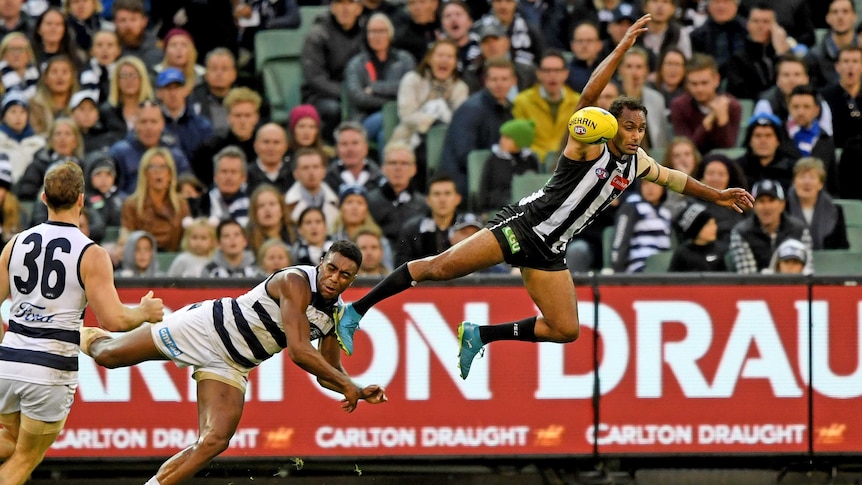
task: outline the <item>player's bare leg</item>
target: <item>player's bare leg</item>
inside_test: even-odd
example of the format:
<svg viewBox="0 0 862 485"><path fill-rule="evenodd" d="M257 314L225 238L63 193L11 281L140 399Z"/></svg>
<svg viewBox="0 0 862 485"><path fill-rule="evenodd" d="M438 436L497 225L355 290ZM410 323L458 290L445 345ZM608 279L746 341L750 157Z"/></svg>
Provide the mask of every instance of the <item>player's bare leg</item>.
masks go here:
<svg viewBox="0 0 862 485"><path fill-rule="evenodd" d="M102 329L93 327L85 327L81 329L82 340L81 347L82 352L92 357L99 365L109 368L128 366L151 360L163 360L167 359L157 348L153 340L150 326L146 324L129 332L114 337Z"/></svg>
<svg viewBox="0 0 862 485"><path fill-rule="evenodd" d="M522 278L529 294L540 310L541 315L537 317L535 325L535 336L537 340L564 343L572 342L579 337L579 320L577 308L577 299L571 274L568 270L554 271L546 271L527 268L522 268Z"/></svg>
<svg viewBox="0 0 862 485"><path fill-rule="evenodd" d="M198 382L197 389L199 424L199 438L195 443L172 457L161 466L155 477L160 485L171 485L179 483L192 477L228 447L230 439L235 432L242 414L244 403L244 395L240 389L220 381L209 379L203 379Z"/></svg>
<svg viewBox="0 0 862 485"><path fill-rule="evenodd" d="M367 294L357 302L341 307L336 314L336 335L341 346L349 356L353 351L353 334L359 327L359 322L363 315L375 304L408 288L419 282L428 280L443 281L454 279L494 265L504 261L502 251L494 235L489 229L483 229L440 254L413 261L399 267L378 284Z"/></svg>
<svg viewBox="0 0 862 485"><path fill-rule="evenodd" d="M20 412L5 414L0 415L0 423L3 427L0 431L0 462L10 457L14 451L17 439L20 422Z"/></svg>
<svg viewBox="0 0 862 485"><path fill-rule="evenodd" d="M54 442L62 429L65 419L58 422L47 423L30 419L23 415L20 419L21 423L17 431L16 445L12 454L0 467L0 485L21 485L28 481L32 472L42 461L47 451Z"/></svg>

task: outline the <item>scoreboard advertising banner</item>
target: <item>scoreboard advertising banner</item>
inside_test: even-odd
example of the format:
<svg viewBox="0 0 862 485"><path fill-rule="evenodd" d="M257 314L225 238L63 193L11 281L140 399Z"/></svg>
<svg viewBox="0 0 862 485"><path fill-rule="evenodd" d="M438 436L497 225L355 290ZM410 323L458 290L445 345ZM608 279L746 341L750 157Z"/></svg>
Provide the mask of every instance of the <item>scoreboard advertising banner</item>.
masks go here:
<svg viewBox="0 0 862 485"><path fill-rule="evenodd" d="M307 457L580 455L613 454L807 453L811 433L814 452L832 454L862 450L862 421L858 420L862 389L862 293L855 287L815 286L810 306L807 286L717 285L601 286L598 309L590 287L578 287L581 337L572 344L495 342L475 361L467 381L458 377L456 324L463 320L484 324L514 321L537 312L523 287L500 286L419 287L393 297L368 312L357 335L354 356L342 358L345 367L357 383L385 385L390 402L375 406L361 403L353 414L341 412L338 395L323 389L282 352L251 373L244 414L226 457ZM179 369L169 362L149 362L130 368L106 370L82 354L77 398L64 430L48 454L52 457L146 457L171 455L197 439L195 388L189 369ZM169 310L208 298L240 295L247 288L193 289L156 289ZM598 415L594 414L594 340L598 313ZM122 301L135 304L146 289L122 288ZM356 287L344 294L347 301L356 300L369 289ZM809 388L814 420L809 429ZM813 376L809 376L809 343L811 347ZM87 324L96 324L89 311Z"/></svg>

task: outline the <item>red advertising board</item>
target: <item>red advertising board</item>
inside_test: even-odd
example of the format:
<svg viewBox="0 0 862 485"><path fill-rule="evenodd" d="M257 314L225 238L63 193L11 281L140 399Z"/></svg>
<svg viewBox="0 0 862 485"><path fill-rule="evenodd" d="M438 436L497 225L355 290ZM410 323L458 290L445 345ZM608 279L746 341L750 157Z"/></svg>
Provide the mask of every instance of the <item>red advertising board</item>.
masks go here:
<svg viewBox="0 0 862 485"><path fill-rule="evenodd" d="M458 377L456 323L465 320L486 324L517 320L537 311L522 287L419 287L385 301L366 315L356 341L356 353L342 361L357 383L385 385L390 402L380 406L360 405L352 415L341 412L336 395L325 390L281 353L252 372L243 419L226 457L309 457L567 455L591 453L594 445L593 376L594 305L590 288L579 288L581 339L573 344L498 342L487 347L484 357L475 361L468 381ZM806 286L724 286L602 286L599 308L599 373L601 388L597 450L605 454L720 453L804 453L808 446L808 302ZM146 457L171 455L196 439L195 393L189 370L164 362L145 363L133 368L105 370L82 356L79 391L66 428L48 455L55 457ZM833 453L862 448L862 431L852 418L862 395L860 336L862 298L858 290L824 287L815 292L814 360L815 450ZM173 309L201 299L241 294L243 289L163 289L156 292ZM145 290L120 289L124 302L135 303ZM345 299L357 299L367 289L350 289Z"/></svg>

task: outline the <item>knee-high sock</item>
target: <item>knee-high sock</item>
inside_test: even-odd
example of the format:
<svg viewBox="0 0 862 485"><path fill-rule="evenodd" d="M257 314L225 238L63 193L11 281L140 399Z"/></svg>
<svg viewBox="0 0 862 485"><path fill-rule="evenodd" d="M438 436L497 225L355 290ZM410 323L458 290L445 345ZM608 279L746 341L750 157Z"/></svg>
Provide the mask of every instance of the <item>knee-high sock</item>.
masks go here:
<svg viewBox="0 0 862 485"><path fill-rule="evenodd" d="M532 317L513 322L495 325L487 325L479 327L479 335L482 342L486 344L498 340L515 340L533 342L537 342L535 335L535 326L537 317Z"/></svg>
<svg viewBox="0 0 862 485"><path fill-rule="evenodd" d="M362 316L373 306L379 302L389 297L399 293L413 286L413 280L410 274L406 262L396 269L376 285L372 289L369 293L353 304L353 308Z"/></svg>

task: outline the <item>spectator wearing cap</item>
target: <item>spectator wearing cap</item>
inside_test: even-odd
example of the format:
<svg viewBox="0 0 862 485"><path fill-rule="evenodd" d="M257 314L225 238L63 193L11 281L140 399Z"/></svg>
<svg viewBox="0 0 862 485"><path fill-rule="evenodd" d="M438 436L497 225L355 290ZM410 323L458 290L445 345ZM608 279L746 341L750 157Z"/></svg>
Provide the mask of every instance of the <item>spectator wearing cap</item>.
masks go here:
<svg viewBox="0 0 862 485"><path fill-rule="evenodd" d="M812 249L816 250L827 249L845 249L849 248L843 209L833 201L832 197L824 190L827 174L824 164L820 159L813 157L803 157L797 161L793 168L793 182L787 193L787 213L805 221L811 234L812 244Z"/></svg>
<svg viewBox="0 0 862 485"><path fill-rule="evenodd" d="M813 268L808 265L809 255L804 244L800 241L795 239L787 239L780 244L774 252L768 269L764 271L776 274L812 274Z"/></svg>
<svg viewBox="0 0 862 485"><path fill-rule="evenodd" d="M599 29L595 23L588 21L583 21L574 28L570 48L573 55L568 67L569 71L566 83L571 89L578 93L582 91L593 72L605 55Z"/></svg>
<svg viewBox="0 0 862 485"><path fill-rule="evenodd" d="M49 167L58 161L72 159L80 165L83 159L84 152L83 139L80 131L74 121L68 118L56 118L48 130L46 145L34 154L33 161L29 164L15 187L18 198L23 201L36 201L43 184L44 177Z"/></svg>
<svg viewBox="0 0 862 485"><path fill-rule="evenodd" d="M335 131L336 149L336 159L330 163L324 180L333 190L337 190L343 185L362 185L367 189L371 189L377 186L382 176L379 166L372 160L368 158L369 150L365 128L358 122L346 121L341 123Z"/></svg>
<svg viewBox="0 0 862 485"><path fill-rule="evenodd" d="M363 8L360 0L334 0L329 3L330 16L321 18L311 28L304 42L301 56L304 76L301 89L303 102L314 105L322 120L322 132L325 139L331 137L332 132L341 120L341 95L345 69L350 59L361 50L365 37L360 17Z"/></svg>
<svg viewBox="0 0 862 485"><path fill-rule="evenodd" d="M690 33L692 47L695 52L708 53L714 57L721 73L726 74L725 65L735 53L743 50L748 35L745 19L738 14L739 0L713 0L708 2L707 9L708 17L705 23Z"/></svg>
<svg viewBox="0 0 862 485"><path fill-rule="evenodd" d="M162 111L165 117L165 130L177 139L180 147L187 158L191 159L201 145L214 136L214 132L210 120L198 115L188 107L187 99L190 91L184 75L179 69L168 67L159 72L156 81L156 95L161 103Z"/></svg>
<svg viewBox="0 0 862 485"><path fill-rule="evenodd" d="M170 68L178 70L183 74L184 83L189 93L197 85L203 82L205 68L197 63L198 54L191 36L188 31L180 28L174 28L167 32L162 42L164 47L164 56L162 62L152 67L156 77L156 84L158 84L158 75Z"/></svg>
<svg viewBox="0 0 862 485"><path fill-rule="evenodd" d="M493 213L511 202L511 189L513 177L525 173L539 171L539 161L530 148L537 130L535 123L532 119L514 119L506 122L499 128L500 135L498 143L494 144L491 149L491 154L485 162L481 175L478 196L479 200L475 201L475 206L484 214Z"/></svg>
<svg viewBox="0 0 862 485"><path fill-rule="evenodd" d="M334 222L333 228L330 232L330 239L335 240L345 239L353 241L361 229L368 229L378 232L383 232L369 211L368 198L368 192L366 188L360 185L343 185L339 191L339 212ZM392 268L392 248L386 238L382 242L384 252L383 265Z"/></svg>
<svg viewBox="0 0 862 485"><path fill-rule="evenodd" d="M407 0L406 6L393 15L394 33L392 41L393 47L405 51L411 55L415 64L424 58L430 44L437 40L441 32L441 27L439 17L440 0Z"/></svg>
<svg viewBox="0 0 862 485"><path fill-rule="evenodd" d="M247 161L242 150L234 146L227 146L218 152L213 158L214 170L214 183L208 194L202 197L200 207L202 214L208 218L211 225L216 226L222 221L230 219L236 221L244 228L248 225L250 201L246 183L247 177Z"/></svg>
<svg viewBox="0 0 862 485"><path fill-rule="evenodd" d="M31 45L29 38L24 34L19 32L13 32L1 37L0 46L0 83L6 92L19 91L28 102L36 93L36 87L40 78L40 74Z"/></svg>
<svg viewBox="0 0 862 485"><path fill-rule="evenodd" d="M367 41L363 49L348 62L344 75L344 89L346 109L346 119L361 122L367 131L369 141L374 141L381 153L384 145L383 117L382 108L385 103L396 100L401 79L408 72L415 69L416 62L409 52L391 45L394 31L393 24L385 14L377 13L370 17L367 24ZM420 3L426 0L415 0Z"/></svg>
<svg viewBox="0 0 862 485"><path fill-rule="evenodd" d="M753 213L735 226L731 232L730 249L734 266L737 273L748 274L761 272L769 267L770 260L775 249L787 239L796 239L801 241L805 246L808 257L806 266L810 269L811 261L812 239L804 221L785 212L786 199L784 189L776 180L764 179L754 184L751 192L755 199Z"/></svg>
<svg viewBox="0 0 862 485"><path fill-rule="evenodd" d="M115 31L99 30L93 36L93 43L90 49L90 58L88 63L84 65L79 74L80 89L94 92L99 103L107 101L110 93L110 74L115 69L115 65L121 54L118 38Z"/></svg>
<svg viewBox="0 0 862 485"><path fill-rule="evenodd" d="M203 76L204 82L194 87L188 99L188 103L195 114L208 119L212 122L214 133L219 136L225 135L229 130L229 124L227 120L227 111L223 102L226 96L235 85L238 75L235 56L227 49L222 46L209 52L205 58L206 71Z"/></svg>
<svg viewBox="0 0 862 485"><path fill-rule="evenodd" d="M148 17L142 0L114 0L112 6L113 17L116 31L122 51L122 56L134 56L139 58L149 69L158 64L163 58L163 52L157 45L157 39L153 32L147 29Z"/></svg>
<svg viewBox="0 0 862 485"><path fill-rule="evenodd" d="M145 101L139 105L135 117L134 130L128 133L125 138L113 144L109 150L110 157L116 161L119 174L118 185L121 193L126 196L134 192L137 185L138 169L145 152L152 148L163 147L169 150L174 160L177 174L188 173L191 169L188 159L180 148L175 137L165 131L165 120L161 107L151 101Z"/></svg>
<svg viewBox="0 0 862 485"><path fill-rule="evenodd" d="M226 146L233 145L239 147L244 153L247 160L254 160L256 156L254 148L254 134L260 121L260 112L262 101L261 95L247 87L232 88L224 100L224 105L227 110L227 118L229 130L225 135L212 137L200 144L192 158L195 175L205 184L211 185L213 180L213 169L212 160L216 153Z"/></svg>
<svg viewBox="0 0 862 485"><path fill-rule="evenodd" d="M484 87L487 80L488 63L491 59L504 58L512 61L516 79L516 84L509 89L507 96L511 102L518 93L531 87L536 83L536 69L533 64L524 62L512 57L510 38L503 27L495 23L491 23L478 28L480 39L480 47L481 55L475 58L463 71L462 77L469 89L470 95L479 92Z"/></svg>
<svg viewBox="0 0 862 485"><path fill-rule="evenodd" d="M329 227L333 227L338 211L339 198L337 193L324 182L328 157L319 149L307 147L299 150L293 155L293 176L296 181L285 194L285 201L291 220L298 225L300 216L306 209L311 207L320 209Z"/></svg>
<svg viewBox="0 0 862 485"><path fill-rule="evenodd" d="M479 29L491 25L496 25L502 28L506 37L510 39L518 39L510 45L511 57L514 61L530 65L537 65L544 48L544 40L541 32L527 22L518 10L518 4L516 0L491 0L491 11L482 16L476 23L475 28Z"/></svg>
<svg viewBox="0 0 862 485"><path fill-rule="evenodd" d="M667 271L674 272L712 272L727 271L724 257L726 248L722 249L716 242L718 227L714 217L712 217L706 207L699 203L693 203L681 212L675 221L675 226L683 244L679 245L673 254Z"/></svg>
<svg viewBox="0 0 862 485"><path fill-rule="evenodd" d="M449 240L449 228L456 223L456 211L462 200L455 182L451 177L441 174L433 177L429 183L426 201L430 211L429 215L417 216L405 222L399 236L398 245L395 249L394 268L409 261L427 256L438 254L452 246Z"/></svg>
<svg viewBox="0 0 862 485"><path fill-rule="evenodd" d="M720 153L711 153L703 156L699 165L692 176L707 185L719 190L723 190L729 187L749 187L741 167L735 161ZM707 209L711 216L716 219L718 227L718 242L724 250L730 245L730 233L734 226L744 219L745 215L734 211L720 210L712 204L707 204Z"/></svg>
<svg viewBox="0 0 862 485"><path fill-rule="evenodd" d="M793 167L799 157L795 148L789 140L780 120L775 115L759 114L754 116L749 120L743 145L747 150L737 161L743 169L747 182L752 185L760 180L771 179L778 182L786 190L790 187L793 176Z"/></svg>
<svg viewBox="0 0 862 485"><path fill-rule="evenodd" d="M116 163L105 153L99 151L99 156L92 159L85 166L86 179L85 190L85 202L92 211L98 212L106 226L120 226L123 200L116 185L117 177Z"/></svg>
<svg viewBox="0 0 862 485"><path fill-rule="evenodd" d="M266 123L257 130L254 143L256 158L248 167L248 192L252 194L257 187L263 184L269 184L275 186L283 195L295 182L292 172L290 159L287 155L288 144L287 135L283 127L276 123Z"/></svg>
<svg viewBox="0 0 862 485"><path fill-rule="evenodd" d="M604 41L604 45L603 50L610 53L622 39L628 29L641 15L634 4L626 2L619 2L610 12L610 19L606 26L607 36Z"/></svg>
<svg viewBox="0 0 862 485"><path fill-rule="evenodd" d="M716 148L729 148L735 146L741 122L742 110L738 100L732 95L719 93L721 78L715 59L706 54L697 53L687 62L685 82L686 93L678 96L670 103L670 117L675 135L688 137L693 140L701 153L706 153ZM721 0L725 2L735 0Z"/></svg>
<svg viewBox="0 0 862 485"><path fill-rule="evenodd" d="M288 149L287 156L292 159L294 153L303 148L313 148L321 151L329 158L335 157L335 152L334 148L324 143L323 137L321 133L321 119L315 107L309 104L303 104L295 107L290 111L288 123Z"/></svg>
<svg viewBox="0 0 862 485"><path fill-rule="evenodd" d="M85 157L96 151L107 151L111 145L122 138L118 133L108 130L100 118L97 96L95 92L82 90L72 95L69 106L71 117L80 130L84 139L84 149Z"/></svg>
<svg viewBox="0 0 862 485"><path fill-rule="evenodd" d="M411 182L417 172L416 158L413 149L407 144L397 140L389 143L384 149L381 169L383 176L378 186L370 190L368 196L369 209L374 219L381 227L383 234L389 243L390 247L395 247L398 243L399 233L404 222L412 218L426 213L427 207L423 194L413 189Z"/></svg>
<svg viewBox="0 0 862 485"><path fill-rule="evenodd" d="M458 194L469 194L467 175L467 160L470 152L479 149L489 149L499 140L499 130L503 123L512 119L511 105L508 95L516 84L514 64L508 59L498 57L488 61L484 89L472 95L453 113L452 120L447 129L440 161L439 171L455 179Z"/></svg>
<svg viewBox="0 0 862 485"><path fill-rule="evenodd" d="M513 102L512 114L517 119L529 119L535 122L535 136L529 146L543 164L547 153L559 151L560 142L559 134L566 131L569 118L575 110L580 95L564 84L569 74L563 54L555 50L548 50L542 55L537 72L538 83L525 91L520 92Z"/></svg>
<svg viewBox="0 0 862 485"><path fill-rule="evenodd" d="M45 145L45 137L35 134L29 123L29 105L21 93L12 90L4 96L0 105L0 146L0 152L6 155L11 164L13 182L17 182L23 174L26 168L31 162L35 153Z"/></svg>
<svg viewBox="0 0 862 485"><path fill-rule="evenodd" d="M16 196L12 193L11 188L13 183L11 163L5 153L0 152L0 248L4 245L23 229L21 219L21 206Z"/></svg>

